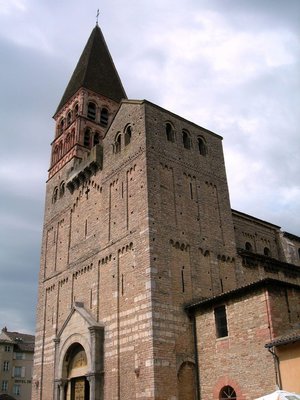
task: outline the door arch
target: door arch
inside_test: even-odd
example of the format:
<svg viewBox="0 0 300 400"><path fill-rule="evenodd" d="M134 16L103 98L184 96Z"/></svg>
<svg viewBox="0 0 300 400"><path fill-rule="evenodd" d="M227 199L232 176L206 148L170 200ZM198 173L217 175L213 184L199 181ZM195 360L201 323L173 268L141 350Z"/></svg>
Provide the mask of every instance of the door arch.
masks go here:
<svg viewBox="0 0 300 400"><path fill-rule="evenodd" d="M90 390L89 386L89 382L87 378L88 368L87 356L85 350L81 344L76 342L71 345L68 349L65 355L63 365L63 369L65 373L65 378L66 384L64 390L64 400L89 400L89 394Z"/></svg>

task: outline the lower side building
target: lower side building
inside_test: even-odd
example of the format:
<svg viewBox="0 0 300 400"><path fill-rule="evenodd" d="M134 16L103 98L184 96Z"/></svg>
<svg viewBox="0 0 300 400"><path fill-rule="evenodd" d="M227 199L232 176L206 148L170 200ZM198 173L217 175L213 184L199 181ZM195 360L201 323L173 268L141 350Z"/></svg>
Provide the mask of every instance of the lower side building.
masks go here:
<svg viewBox="0 0 300 400"><path fill-rule="evenodd" d="M300 363L299 352L300 326L299 322L300 300L300 285L267 278L243 287L197 302L186 307L195 324L195 336L197 358L199 390L198 398L215 400L232 399L245 400L254 399L274 391L279 388L288 391L300 393Z"/></svg>

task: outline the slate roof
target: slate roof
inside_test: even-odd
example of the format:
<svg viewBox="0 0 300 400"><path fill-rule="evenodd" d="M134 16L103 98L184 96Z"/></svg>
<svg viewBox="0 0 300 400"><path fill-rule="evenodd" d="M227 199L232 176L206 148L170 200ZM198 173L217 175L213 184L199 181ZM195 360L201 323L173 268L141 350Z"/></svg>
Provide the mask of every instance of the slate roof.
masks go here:
<svg viewBox="0 0 300 400"><path fill-rule="evenodd" d="M74 71L56 111L56 114L74 94L82 87L86 88L111 99L119 103L123 99L127 98L126 94L112 59L101 30L97 24L91 34Z"/></svg>
<svg viewBox="0 0 300 400"><path fill-rule="evenodd" d="M28 334L21 333L17 332L13 332L7 331L5 327L2 331L10 340L9 343L14 344L15 349L16 351L29 352L33 352L34 348L35 336ZM5 342L5 339L1 341Z"/></svg>

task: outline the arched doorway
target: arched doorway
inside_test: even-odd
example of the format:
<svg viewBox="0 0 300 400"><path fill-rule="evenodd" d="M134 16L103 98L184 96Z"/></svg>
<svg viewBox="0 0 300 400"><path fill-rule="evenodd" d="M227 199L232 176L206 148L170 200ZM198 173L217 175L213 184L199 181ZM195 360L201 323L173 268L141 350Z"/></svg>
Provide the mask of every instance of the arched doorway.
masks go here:
<svg viewBox="0 0 300 400"><path fill-rule="evenodd" d="M75 343L71 345L66 353L64 360L64 368L66 376L67 384L65 388L65 400L89 400L89 383L86 376L88 370L86 353L82 345L78 343Z"/></svg>
<svg viewBox="0 0 300 400"><path fill-rule="evenodd" d="M181 400L195 400L196 398L196 386L195 371L195 367L193 363L189 362L184 362L180 367L179 371L178 372L178 399Z"/></svg>

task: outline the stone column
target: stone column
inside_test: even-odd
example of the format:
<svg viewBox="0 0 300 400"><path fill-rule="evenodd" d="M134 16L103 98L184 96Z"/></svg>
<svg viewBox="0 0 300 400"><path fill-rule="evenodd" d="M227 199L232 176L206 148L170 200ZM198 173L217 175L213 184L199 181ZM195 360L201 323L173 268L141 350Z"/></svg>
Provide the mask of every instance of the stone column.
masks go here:
<svg viewBox="0 0 300 400"><path fill-rule="evenodd" d="M89 400L95 400L95 375L93 374L91 374L86 377L89 383Z"/></svg>
<svg viewBox="0 0 300 400"><path fill-rule="evenodd" d="M56 381L56 400L65 400L65 392L66 380L60 380Z"/></svg>

